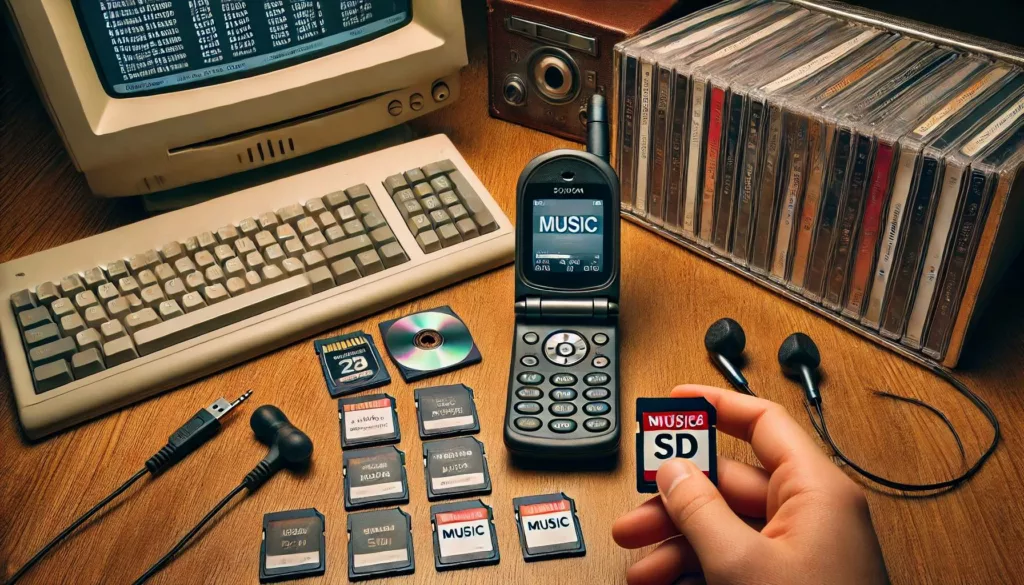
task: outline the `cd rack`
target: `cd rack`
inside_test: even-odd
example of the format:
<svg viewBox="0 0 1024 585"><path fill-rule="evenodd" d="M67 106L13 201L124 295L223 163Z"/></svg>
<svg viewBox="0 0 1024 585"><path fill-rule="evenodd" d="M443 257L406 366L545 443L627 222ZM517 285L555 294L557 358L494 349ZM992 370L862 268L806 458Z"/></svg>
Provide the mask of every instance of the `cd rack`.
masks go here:
<svg viewBox="0 0 1024 585"><path fill-rule="evenodd" d="M1024 52L1015 47L828 0L727 0L616 45L614 56L614 162L621 181L623 217L739 274L906 357L933 368L954 369L981 308L1024 243L1024 117Z"/></svg>

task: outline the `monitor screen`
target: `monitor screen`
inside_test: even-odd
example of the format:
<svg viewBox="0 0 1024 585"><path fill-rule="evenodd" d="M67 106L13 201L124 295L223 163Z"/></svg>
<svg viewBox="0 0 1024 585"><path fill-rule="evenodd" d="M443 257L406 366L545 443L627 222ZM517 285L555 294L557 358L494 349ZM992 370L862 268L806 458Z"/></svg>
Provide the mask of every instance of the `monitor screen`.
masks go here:
<svg viewBox="0 0 1024 585"><path fill-rule="evenodd" d="M532 235L530 248L532 252L531 267L534 274L531 280L555 284L561 288L575 289L593 285L606 278L605 269L606 244L605 231L605 209L603 199L556 199L538 198L533 201Z"/></svg>
<svg viewBox="0 0 1024 585"><path fill-rule="evenodd" d="M411 0L75 0L74 4L99 75L107 92L114 98L169 92L254 75L345 49L395 30L411 21Z"/></svg>

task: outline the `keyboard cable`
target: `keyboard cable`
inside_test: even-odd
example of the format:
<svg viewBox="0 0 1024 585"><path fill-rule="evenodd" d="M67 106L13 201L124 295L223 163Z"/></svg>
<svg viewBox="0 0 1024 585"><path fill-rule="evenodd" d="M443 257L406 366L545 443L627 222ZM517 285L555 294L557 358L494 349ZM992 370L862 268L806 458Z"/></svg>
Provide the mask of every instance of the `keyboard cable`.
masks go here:
<svg viewBox="0 0 1024 585"><path fill-rule="evenodd" d="M248 390L231 403L224 398L220 398L209 406L200 410L170 436L166 445L146 461L145 466L73 522L38 551L6 581L4 585L13 585L50 552L85 522L147 474L154 477L162 473L183 459L214 436L221 427L220 419L249 398L253 390Z"/></svg>

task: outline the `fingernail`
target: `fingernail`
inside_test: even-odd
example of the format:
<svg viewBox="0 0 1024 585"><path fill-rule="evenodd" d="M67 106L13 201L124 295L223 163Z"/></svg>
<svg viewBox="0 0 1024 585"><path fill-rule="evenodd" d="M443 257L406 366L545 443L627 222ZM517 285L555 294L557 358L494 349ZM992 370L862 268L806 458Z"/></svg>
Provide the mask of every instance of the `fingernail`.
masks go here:
<svg viewBox="0 0 1024 585"><path fill-rule="evenodd" d="M668 461L661 466L657 473L656 480L659 490L663 496L667 497L677 485L690 476L691 472L692 464L683 459L676 458Z"/></svg>

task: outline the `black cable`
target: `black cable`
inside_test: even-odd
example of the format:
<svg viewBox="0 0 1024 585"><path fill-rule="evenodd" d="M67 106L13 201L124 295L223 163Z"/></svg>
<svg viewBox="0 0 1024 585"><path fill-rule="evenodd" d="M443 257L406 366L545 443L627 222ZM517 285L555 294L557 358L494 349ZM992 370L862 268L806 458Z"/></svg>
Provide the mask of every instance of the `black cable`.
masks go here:
<svg viewBox="0 0 1024 585"><path fill-rule="evenodd" d="M6 585L13 585L30 569L51 551L55 547L87 520L98 512L111 501L124 492L137 481L147 474L148 470L143 467L117 488L72 523L43 547L20 568L14 574L6 583Z"/></svg>
<svg viewBox="0 0 1024 585"><path fill-rule="evenodd" d="M173 548L154 564L139 578L132 585L140 585L148 580L163 568L166 564L170 562L177 553L184 548L189 541L225 506L239 493L247 486L244 481L237 486L217 504L184 536L178 542Z"/></svg>
<svg viewBox="0 0 1024 585"><path fill-rule="evenodd" d="M959 393L967 398L985 417L993 427L993 437L989 445L974 463L961 474L944 481L920 484L895 481L868 471L845 455L830 435L820 402L814 405L820 426L816 423L809 407L805 404L812 422L822 438L830 447L838 458L860 475L871 481L888 488L909 492L919 492L940 490L955 487L967 481L975 475L997 448L1001 437L1000 425L994 412L988 404L965 385L945 371L936 367L928 367L929 370L954 387ZM925 406L934 412L939 413L942 419L952 428L947 418L937 409L920 401L899 397L905 401ZM959 435L953 431L962 452ZM884 396L890 393L880 393Z"/></svg>
<svg viewBox="0 0 1024 585"><path fill-rule="evenodd" d="M248 390L232 403L221 397L209 406L200 410L170 436L166 445L146 461L145 466L114 491L76 520L41 549L4 584L12 585L79 526L148 473L152 476L159 475L183 459L214 436L221 427L220 419L251 396L253 390Z"/></svg>

